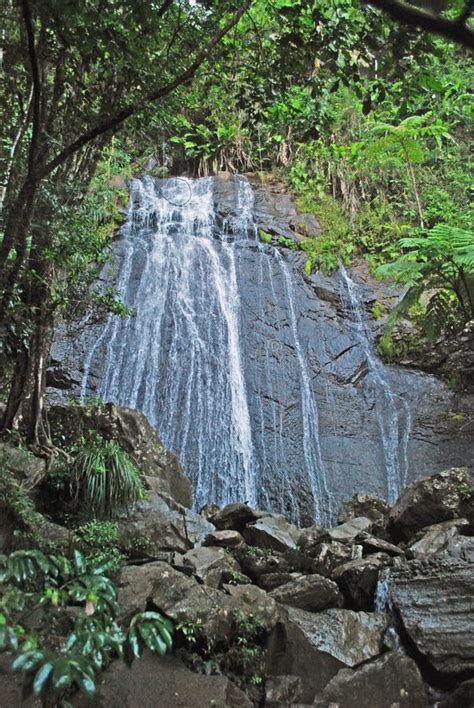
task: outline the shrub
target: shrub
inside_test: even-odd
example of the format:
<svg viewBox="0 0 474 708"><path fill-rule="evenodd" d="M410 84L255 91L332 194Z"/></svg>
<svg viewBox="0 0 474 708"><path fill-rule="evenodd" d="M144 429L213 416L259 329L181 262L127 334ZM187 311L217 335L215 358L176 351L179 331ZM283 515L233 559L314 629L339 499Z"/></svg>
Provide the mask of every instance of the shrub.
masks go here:
<svg viewBox="0 0 474 708"><path fill-rule="evenodd" d="M46 705L64 705L63 701L76 689L82 690L90 697L96 692L95 677L113 658L124 657L131 660L140 656L145 647L162 655L171 648L173 627L170 622L157 612L143 612L134 616L127 631L116 624L117 594L115 586L107 576L109 565L90 562L77 550L72 559L62 556L44 554L35 548L0 556L0 595L2 610L0 614L0 651L9 650L14 656L12 669L25 675L25 695L32 693L43 698ZM27 620L34 612L35 618L34 633L29 631Z"/></svg>
<svg viewBox="0 0 474 708"><path fill-rule="evenodd" d="M70 471L70 486L75 508L89 516L94 516L100 519L116 517L119 512L134 502L144 497L144 488L140 477L140 473L126 452L114 441L107 441L97 435L92 441L83 443L78 451Z"/></svg>

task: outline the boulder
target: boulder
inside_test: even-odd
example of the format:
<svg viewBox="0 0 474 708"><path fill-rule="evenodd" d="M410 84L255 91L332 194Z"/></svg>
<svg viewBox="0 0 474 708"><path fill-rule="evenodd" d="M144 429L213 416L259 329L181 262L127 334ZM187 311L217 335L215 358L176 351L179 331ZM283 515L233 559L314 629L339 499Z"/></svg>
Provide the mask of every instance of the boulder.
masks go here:
<svg viewBox="0 0 474 708"><path fill-rule="evenodd" d="M155 492L165 493L184 506L190 507L192 502L192 493L190 481L183 473L177 457L163 447L156 433L142 412L110 403L101 405L89 406L69 405L56 405L49 408L48 416L54 440L59 440L62 444L78 442L87 432L95 431L107 439L118 441L131 457L144 474L149 487Z"/></svg>
<svg viewBox="0 0 474 708"><path fill-rule="evenodd" d="M351 499L342 504L338 516L338 523L342 524L355 518L360 517L365 517L374 522L383 522L390 512L390 507L386 501L378 497L360 493L356 493Z"/></svg>
<svg viewBox="0 0 474 708"><path fill-rule="evenodd" d="M388 622L387 616L383 614L360 612L344 609L329 609L317 614L310 613L302 610L289 608L288 612L290 620L302 630L313 646L324 652L329 654L347 666L353 667L381 653L383 642L383 638Z"/></svg>
<svg viewBox="0 0 474 708"><path fill-rule="evenodd" d="M459 535L459 529L467 528L469 525L468 521L464 519L458 519L435 524L426 528L419 534L420 538L411 543L408 547L407 553L408 557L417 559L426 558L439 554L447 549L450 541Z"/></svg>
<svg viewBox="0 0 474 708"><path fill-rule="evenodd" d="M236 548L242 546L245 542L242 536L238 531L230 530L222 530L213 532L207 535L203 541L203 545L210 546L217 546L225 548Z"/></svg>
<svg viewBox="0 0 474 708"><path fill-rule="evenodd" d="M266 646L266 676L296 676L300 678L300 684L291 684L296 688L292 704L311 704L316 694L322 691L328 682L343 668L355 666L379 654L382 649L383 635L387 625L386 615L380 615L352 612L348 610L332 609L316 614L293 608L289 608L269 637Z"/></svg>
<svg viewBox="0 0 474 708"><path fill-rule="evenodd" d="M261 623L262 628L267 632L271 631L276 625L280 617L280 613L276 602L271 596L261 589L253 585L226 585L225 588L233 600L234 612L236 611L242 615L249 617L257 618Z"/></svg>
<svg viewBox="0 0 474 708"><path fill-rule="evenodd" d="M260 517L260 514L246 504L239 503L229 504L210 517L209 517L216 529L221 530L234 530L242 532L246 525L255 521Z"/></svg>
<svg viewBox="0 0 474 708"><path fill-rule="evenodd" d="M361 532L370 531L373 523L368 517L356 517L340 525L329 530L329 535L332 540L344 543L353 543L355 539Z"/></svg>
<svg viewBox="0 0 474 708"><path fill-rule="evenodd" d="M331 607L340 607L344 604L344 599L335 583L325 577L318 575L309 575L285 584L270 592L270 596L280 603L312 612L316 612Z"/></svg>
<svg viewBox="0 0 474 708"><path fill-rule="evenodd" d="M435 671L444 676L464 675L474 670L474 565L434 559L429 561L415 561L384 571L383 577L388 586L389 602L395 610L407 635L426 661Z"/></svg>
<svg viewBox="0 0 474 708"><path fill-rule="evenodd" d="M336 541L332 541L328 543L321 543L314 551L314 555L312 567L312 572L326 576L331 576L334 570L340 565L362 555L362 546L355 547ZM356 551L358 547L360 552Z"/></svg>
<svg viewBox="0 0 474 708"><path fill-rule="evenodd" d="M176 551L184 554L195 545L203 541L208 534L214 531L214 526L202 516L176 503L173 499L162 494L150 493L146 499L136 503L131 507L128 517L120 519L118 526L118 543L134 557L142 557L145 550L147 556L151 556L163 551Z"/></svg>
<svg viewBox="0 0 474 708"><path fill-rule="evenodd" d="M193 672L174 656L159 657L151 652L145 652L142 658L134 661L129 668L124 662L116 661L105 671L98 689L98 694L92 703L80 694L72 698L72 705L76 708L88 708L92 706L112 706L116 708L167 708L185 708L189 706L198 706L204 708L215 706L227 706L231 708L251 708L252 703L245 693L224 676L210 676Z"/></svg>
<svg viewBox="0 0 474 708"><path fill-rule="evenodd" d="M200 585L194 577L188 577L161 560L139 566L127 566L121 570L118 581L119 620L123 623L128 622L134 613L144 611L151 604L175 622L191 622L201 628L202 633L210 643L224 640L230 635L232 628L232 611L238 606L228 595L214 588Z"/></svg>
<svg viewBox="0 0 474 708"><path fill-rule="evenodd" d="M330 540L328 529L320 526L312 526L307 528L302 529L298 542L298 545L301 550L301 552L308 556L313 557L318 553L321 543Z"/></svg>
<svg viewBox="0 0 474 708"><path fill-rule="evenodd" d="M270 554L259 548L253 548L243 547L235 550L234 553L244 573L248 575L255 583L260 584L261 578L267 574L282 573L290 573L292 569L290 564L283 558L281 554L276 553Z"/></svg>
<svg viewBox="0 0 474 708"><path fill-rule="evenodd" d="M361 532L356 538L356 543L362 545L363 552L368 553L372 553L383 552L390 556L404 556L404 551L397 546L385 540L372 535L366 532Z"/></svg>
<svg viewBox="0 0 474 708"><path fill-rule="evenodd" d="M302 693L302 682L299 676L278 676L267 679L265 683L265 708L281 708L281 706L290 706L294 704L297 698Z"/></svg>
<svg viewBox="0 0 474 708"><path fill-rule="evenodd" d="M283 573L266 573L268 574L261 575L258 579L258 586L265 590L265 591L270 592L275 589L281 586L285 585L294 581L295 579L294 575L298 575L299 574Z"/></svg>
<svg viewBox="0 0 474 708"><path fill-rule="evenodd" d="M34 488L43 480L46 475L46 461L42 458L36 456L26 449L16 447L10 444L0 442L0 466L9 470L18 484L26 490L30 490Z"/></svg>
<svg viewBox="0 0 474 708"><path fill-rule="evenodd" d="M396 543L400 540L408 541L419 531L425 527L445 521L463 517L462 511L466 501L467 491L471 489L470 476L467 468L453 468L440 473L420 479L407 488L390 512L388 523L389 530Z"/></svg>
<svg viewBox="0 0 474 708"><path fill-rule="evenodd" d="M458 534L450 539L446 547L443 552L439 554L441 558L445 558L454 561L462 561L474 565L474 537Z"/></svg>
<svg viewBox="0 0 474 708"><path fill-rule="evenodd" d="M437 704L438 708L471 708L474 704L474 677L472 679L462 682L451 695L442 700Z"/></svg>
<svg viewBox="0 0 474 708"><path fill-rule="evenodd" d="M317 696L313 704L319 708L329 708L329 706L341 706L341 708L359 708L363 707L384 708L424 708L428 706L421 675L415 663L411 658L393 652L389 653L356 669L342 669L328 683L321 694Z"/></svg>
<svg viewBox="0 0 474 708"><path fill-rule="evenodd" d="M183 559L183 564L192 568L195 575L202 580L204 584L215 588L220 587L223 583L227 583L240 573L240 569L236 560L222 548L210 547L201 546L193 549L184 554Z"/></svg>
<svg viewBox="0 0 474 708"><path fill-rule="evenodd" d="M207 519L210 520L212 516L216 515L220 510L219 506L215 504L206 504L200 509L199 513Z"/></svg>
<svg viewBox="0 0 474 708"><path fill-rule="evenodd" d="M371 611L373 610L378 578L380 570L390 562L390 557L382 553L370 555L365 558L353 560L338 567L334 572L332 577L343 593L347 601L347 605L350 609Z"/></svg>
<svg viewBox="0 0 474 708"><path fill-rule="evenodd" d="M277 551L284 551L288 549L296 549L300 533L298 528L286 520L284 516L277 514L273 514L264 516L257 521L246 527L243 534L247 544Z"/></svg>

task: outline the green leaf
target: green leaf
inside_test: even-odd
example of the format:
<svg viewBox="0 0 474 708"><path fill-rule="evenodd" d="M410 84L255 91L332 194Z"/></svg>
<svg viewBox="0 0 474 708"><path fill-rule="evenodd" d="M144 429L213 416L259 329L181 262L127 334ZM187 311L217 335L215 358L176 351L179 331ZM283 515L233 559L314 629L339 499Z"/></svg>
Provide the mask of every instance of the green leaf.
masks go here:
<svg viewBox="0 0 474 708"><path fill-rule="evenodd" d="M37 695L43 691L53 669L53 665L50 661L41 667L37 673L34 679L33 684L33 692Z"/></svg>

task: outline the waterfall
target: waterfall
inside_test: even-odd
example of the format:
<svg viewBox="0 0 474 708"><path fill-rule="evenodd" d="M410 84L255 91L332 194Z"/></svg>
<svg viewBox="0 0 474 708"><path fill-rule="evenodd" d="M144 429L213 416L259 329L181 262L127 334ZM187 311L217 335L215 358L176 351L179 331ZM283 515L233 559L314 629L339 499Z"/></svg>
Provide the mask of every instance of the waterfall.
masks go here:
<svg viewBox="0 0 474 708"><path fill-rule="evenodd" d="M365 355L369 372L368 381L375 394L376 415L379 427L387 481L387 496L389 503L393 504L397 500L407 481L409 465L408 456L408 447L412 424L411 412L408 403L399 395L392 391L388 369L375 354L370 335L365 324L362 308L357 286L350 277L343 265L340 265L340 272L344 283L352 319L355 324L356 333Z"/></svg>
<svg viewBox="0 0 474 708"><path fill-rule="evenodd" d="M82 397L91 390L91 368L100 361L100 380L95 392L101 399L141 409L158 431L164 446L176 452L193 483L196 508L210 501L221 505L240 500L285 513L296 522L327 521L331 513L326 470L322 459L317 403L311 387L311 375L298 327L293 279L296 275L278 250L259 242L253 214L254 195L249 181L241 176L233 179L234 209L223 217L216 209L212 178L159 180L148 177L132 180L128 216L115 251L116 284L122 300L136 312L131 318L111 315L83 362ZM249 380L254 374L252 363L256 355L252 336L267 321L270 305L278 322L269 332L259 333L264 354L263 379L249 392ZM254 319L242 306L241 299L246 293L249 274L256 274L259 301L252 304ZM293 389L298 392L298 400L293 400L294 393L282 393L289 366L281 350L294 358L298 368L291 371ZM302 429L302 450L296 439Z"/></svg>

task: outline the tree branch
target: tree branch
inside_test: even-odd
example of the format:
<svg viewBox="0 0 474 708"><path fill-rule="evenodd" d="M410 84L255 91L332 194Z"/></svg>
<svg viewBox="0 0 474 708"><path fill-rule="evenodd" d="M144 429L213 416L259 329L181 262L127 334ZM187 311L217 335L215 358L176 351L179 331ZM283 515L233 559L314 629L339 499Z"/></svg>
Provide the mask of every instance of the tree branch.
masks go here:
<svg viewBox="0 0 474 708"><path fill-rule="evenodd" d="M161 18L163 17L172 4L173 4L174 0L165 0L162 5L157 12L158 17Z"/></svg>
<svg viewBox="0 0 474 708"><path fill-rule="evenodd" d="M21 0L23 19L26 31L28 44L28 51L31 68L33 88L33 120L32 135L30 143L28 160L30 174L34 169L34 165L37 152L40 131L41 113L41 84L39 68L35 45L34 31L31 10L28 0Z"/></svg>
<svg viewBox="0 0 474 708"><path fill-rule="evenodd" d="M209 43L196 57L189 67L181 73L171 82L155 89L147 94L137 103L124 108L86 132L66 147L49 162L37 171L35 176L40 179L48 175L68 158L88 143L104 133L117 131L125 120L139 112L145 104L153 102L168 95L176 88L192 79L199 68L209 57L213 49L219 44L222 39L239 21L251 4L252 0L245 0L241 7L228 22L213 38Z"/></svg>
<svg viewBox="0 0 474 708"><path fill-rule="evenodd" d="M413 6L400 0L361 0L365 4L369 4L377 7L394 19L404 23L442 36L466 47L474 49L474 30L465 25L472 11L472 4L469 0L466 4L465 9L458 19L454 20L450 20L443 17L434 15Z"/></svg>

